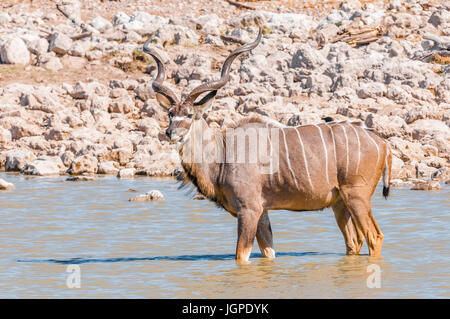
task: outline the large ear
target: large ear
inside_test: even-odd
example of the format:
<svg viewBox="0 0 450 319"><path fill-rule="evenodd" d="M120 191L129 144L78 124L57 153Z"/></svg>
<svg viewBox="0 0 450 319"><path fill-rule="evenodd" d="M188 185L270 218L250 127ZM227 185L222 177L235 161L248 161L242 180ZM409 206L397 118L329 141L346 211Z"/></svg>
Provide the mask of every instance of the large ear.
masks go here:
<svg viewBox="0 0 450 319"><path fill-rule="evenodd" d="M160 105L167 110L168 110L173 106L174 102L172 99L160 93L156 93L156 98Z"/></svg>
<svg viewBox="0 0 450 319"><path fill-rule="evenodd" d="M210 108L215 98L217 91L218 90L213 90L202 98L200 101L194 103L195 120L196 119L200 119L205 112L207 110Z"/></svg>

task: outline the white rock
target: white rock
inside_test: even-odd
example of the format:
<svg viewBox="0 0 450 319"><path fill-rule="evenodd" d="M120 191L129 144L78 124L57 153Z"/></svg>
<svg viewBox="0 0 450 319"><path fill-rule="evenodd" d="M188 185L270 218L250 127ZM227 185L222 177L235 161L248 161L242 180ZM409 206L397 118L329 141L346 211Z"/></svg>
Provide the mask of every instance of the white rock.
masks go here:
<svg viewBox="0 0 450 319"><path fill-rule="evenodd" d="M8 130L1 127L0 128L0 143L2 144L11 142L12 138L11 132Z"/></svg>
<svg viewBox="0 0 450 319"><path fill-rule="evenodd" d="M415 182L413 188L412 186L411 190L424 190L426 191L439 190L443 188L440 185L439 181L435 180L430 180L426 181L419 181Z"/></svg>
<svg viewBox="0 0 450 319"><path fill-rule="evenodd" d="M76 23L80 23L81 21L81 5L80 1L76 0L60 0L58 4L58 8L66 14L70 19L75 21Z"/></svg>
<svg viewBox="0 0 450 319"><path fill-rule="evenodd" d="M124 168L126 169L121 169L118 174L117 177L122 178L133 178L135 176L136 170L135 168Z"/></svg>
<svg viewBox="0 0 450 319"><path fill-rule="evenodd" d="M410 134L410 129L406 123L403 119L397 116L388 116L373 114L372 113L367 116L365 123L366 127L372 128L382 136L385 138L388 138L392 136L404 136Z"/></svg>
<svg viewBox="0 0 450 319"><path fill-rule="evenodd" d="M267 23L268 27L275 30L278 30L284 33L290 33L293 29L298 28L302 28L307 33L312 29L316 27L316 23L310 16L303 14L284 13L280 14L275 14L271 17Z"/></svg>
<svg viewBox="0 0 450 319"><path fill-rule="evenodd" d="M29 175L44 176L59 175L60 173L60 168L62 164L62 161L59 166L56 161L47 159L43 159L39 158L32 162L25 165L24 169L22 171L23 174Z"/></svg>
<svg viewBox="0 0 450 319"><path fill-rule="evenodd" d="M110 161L106 161L104 162L100 162L98 168L98 174L117 175L119 171L118 166L119 166L117 162Z"/></svg>
<svg viewBox="0 0 450 319"><path fill-rule="evenodd" d="M363 98L375 98L383 96L387 91L386 86L382 83L374 82L370 82L372 83L361 83L359 87L356 92L357 92L358 97Z"/></svg>
<svg viewBox="0 0 450 319"><path fill-rule="evenodd" d="M147 12L141 11L137 11L132 14L130 18L130 22L137 21L138 21L146 25L150 24L159 25L169 24L169 19L163 18L164 17L148 14Z"/></svg>
<svg viewBox="0 0 450 319"><path fill-rule="evenodd" d="M59 58L55 57L51 57L49 61L44 64L43 67L48 70L54 72L56 72L64 68Z"/></svg>
<svg viewBox="0 0 450 319"><path fill-rule="evenodd" d="M102 33L103 33L113 28L113 26L111 23L111 22L100 16L97 16L89 22L89 26L90 25Z"/></svg>
<svg viewBox="0 0 450 319"><path fill-rule="evenodd" d="M14 190L15 188L15 186L13 184L6 181L0 178L0 190Z"/></svg>
<svg viewBox="0 0 450 319"><path fill-rule="evenodd" d="M8 25L6 24L10 23L11 19L10 15L6 12L0 12L0 26L4 25Z"/></svg>
<svg viewBox="0 0 450 319"><path fill-rule="evenodd" d="M70 174L77 175L84 173L97 173L98 167L98 162L97 158L90 155L84 155L78 157L74 159L71 165L71 167L69 171Z"/></svg>
<svg viewBox="0 0 450 319"><path fill-rule="evenodd" d="M427 135L436 136L441 135L445 138L450 138L450 128L443 122L438 120L428 119L422 119L414 122L409 126L412 130L413 136L416 139L420 139Z"/></svg>
<svg viewBox="0 0 450 319"><path fill-rule="evenodd" d="M45 54L48 50L49 46L49 44L47 40L42 38L40 38L28 42L27 45L29 51L34 54L38 56Z"/></svg>
<svg viewBox="0 0 450 319"><path fill-rule="evenodd" d="M17 37L16 37L6 40L0 48L0 57L2 62L8 64L12 64L25 65L29 64L30 60L30 53L27 47L22 39Z"/></svg>
<svg viewBox="0 0 450 319"><path fill-rule="evenodd" d="M8 171L20 171L24 168L27 163L31 162L36 159L36 156L30 151L26 149L15 149L17 150L8 151L6 155L6 159L5 170Z"/></svg>
<svg viewBox="0 0 450 319"><path fill-rule="evenodd" d="M49 50L62 55L66 53L70 50L73 43L72 39L63 33L59 32L52 35L50 38Z"/></svg>
<svg viewBox="0 0 450 319"><path fill-rule="evenodd" d="M124 24L130 21L130 17L125 13L121 11L117 12L115 16L114 16L112 21L114 25L117 25Z"/></svg>
<svg viewBox="0 0 450 319"><path fill-rule="evenodd" d="M197 30L206 35L215 36L220 35L220 31L219 27L223 24L223 19L219 18L216 14L208 14L210 15L205 15L199 16L196 20L195 18L196 28Z"/></svg>
<svg viewBox="0 0 450 319"><path fill-rule="evenodd" d="M144 194L138 195L130 198L129 201L140 201L138 202L147 201L160 201L165 200L164 195L158 190L152 190Z"/></svg>
<svg viewBox="0 0 450 319"><path fill-rule="evenodd" d="M306 44L301 46L295 53L292 59L291 67L296 68L301 67L299 68L314 69L319 67L325 63L329 63L322 55L319 51L314 49L310 46Z"/></svg>

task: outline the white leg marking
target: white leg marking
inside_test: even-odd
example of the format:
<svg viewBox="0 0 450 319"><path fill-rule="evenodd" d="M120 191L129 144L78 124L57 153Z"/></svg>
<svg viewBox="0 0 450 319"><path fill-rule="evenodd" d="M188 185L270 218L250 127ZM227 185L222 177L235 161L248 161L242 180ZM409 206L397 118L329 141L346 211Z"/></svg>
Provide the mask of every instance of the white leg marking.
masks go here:
<svg viewBox="0 0 450 319"><path fill-rule="evenodd" d="M348 168L349 162L349 156L348 143L348 139L347 134L345 128L345 124L341 126L343 130L345 138L346 148L346 166L345 177L347 177Z"/></svg>
<svg viewBox="0 0 450 319"><path fill-rule="evenodd" d="M359 136L356 129L353 125L350 125L354 131L356 135L357 139L358 147L358 155L357 160L356 173L354 174L358 174L360 162L361 152L360 145L360 141Z"/></svg>
<svg viewBox="0 0 450 319"><path fill-rule="evenodd" d="M301 138L300 131L299 133L298 129L295 129L297 133L302 150L302 153L305 164L305 167L308 179L310 185L312 190L314 190L314 189L310 175L308 167L308 165L305 152L303 143Z"/></svg>
<svg viewBox="0 0 450 319"><path fill-rule="evenodd" d="M328 153L324 139L321 128L317 125L313 125L317 128L318 128L322 143L324 151L325 159L326 177L326 179L329 186L330 184L329 180L328 165Z"/></svg>
<svg viewBox="0 0 450 319"><path fill-rule="evenodd" d="M297 188L298 189L299 189L296 177L291 167L289 156L288 146L287 143L285 134L284 129L281 129L281 130L283 134L284 143L286 152L286 158L288 167L293 177L295 184Z"/></svg>

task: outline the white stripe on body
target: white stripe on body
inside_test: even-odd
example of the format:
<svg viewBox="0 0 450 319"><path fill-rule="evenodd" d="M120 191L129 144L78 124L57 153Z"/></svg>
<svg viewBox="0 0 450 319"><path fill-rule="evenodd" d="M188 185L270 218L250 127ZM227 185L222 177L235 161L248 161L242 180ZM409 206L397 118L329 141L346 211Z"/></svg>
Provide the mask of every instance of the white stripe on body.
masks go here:
<svg viewBox="0 0 450 319"><path fill-rule="evenodd" d="M335 166L337 170L337 163L336 146L335 139L333 130L328 124L324 124L330 129L331 133L333 142L333 148L334 154Z"/></svg>
<svg viewBox="0 0 450 319"><path fill-rule="evenodd" d="M348 144L348 139L347 134L345 129L345 125L340 126L342 127L344 134L345 138L346 150L346 164L345 177L347 177L348 167L349 163L349 159Z"/></svg>
<svg viewBox="0 0 450 319"><path fill-rule="evenodd" d="M289 156L288 146L287 143L285 134L284 129L281 129L281 130L283 134L284 143L286 152L286 158L288 167L294 179L295 184L297 188L298 190L299 188L296 177L291 167Z"/></svg>
<svg viewBox="0 0 450 319"><path fill-rule="evenodd" d="M269 132L270 130L269 126L267 124L266 129L268 130L268 134L267 137L269 142L270 152L270 157L269 172L270 170L269 176L270 182L270 186L273 187L273 171L272 160L273 152L272 145Z"/></svg>
<svg viewBox="0 0 450 319"><path fill-rule="evenodd" d="M328 153L324 139L321 128L317 125L313 125L317 128L318 128L320 135L324 151L325 157L325 162L326 174L326 178L328 185L330 185L329 178L328 161Z"/></svg>
<svg viewBox="0 0 450 319"><path fill-rule="evenodd" d="M377 159L375 167L376 166L378 165L379 157L379 148L377 144L365 129L363 129L363 130L367 136L372 142L376 147L377 151Z"/></svg>
<svg viewBox="0 0 450 319"><path fill-rule="evenodd" d="M354 174L358 174L360 162L361 152L360 145L360 141L359 136L356 129L353 125L350 125L354 131L356 135L357 139L358 147L358 155L357 160L356 173Z"/></svg>
<svg viewBox="0 0 450 319"><path fill-rule="evenodd" d="M302 150L302 153L305 164L305 167L309 183L311 187L311 190L315 190L314 189L310 175L308 167L308 163L307 161L305 152L304 147L300 133L298 130L299 129L295 129L297 133Z"/></svg>

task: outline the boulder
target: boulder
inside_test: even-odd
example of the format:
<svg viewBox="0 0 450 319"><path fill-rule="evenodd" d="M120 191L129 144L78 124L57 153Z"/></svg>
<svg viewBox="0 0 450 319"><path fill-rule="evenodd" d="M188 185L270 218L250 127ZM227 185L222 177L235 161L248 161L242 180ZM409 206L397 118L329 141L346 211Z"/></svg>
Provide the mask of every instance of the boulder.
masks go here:
<svg viewBox="0 0 450 319"><path fill-rule="evenodd" d="M49 61L44 64L43 67L48 70L54 72L56 72L62 69L63 69L63 65L61 64L60 59L56 57L53 57L49 59Z"/></svg>
<svg viewBox="0 0 450 319"><path fill-rule="evenodd" d="M158 190L152 190L144 194L138 195L130 198L129 201L140 201L138 202L145 201L161 201L165 200L164 195Z"/></svg>
<svg viewBox="0 0 450 319"><path fill-rule="evenodd" d="M6 25L11 22L11 16L6 12L0 12L0 26Z"/></svg>
<svg viewBox="0 0 450 319"><path fill-rule="evenodd" d="M406 123L403 119L397 116L387 116L374 114L370 113L367 117L365 121L365 125L369 128L373 129L383 137L388 138L392 136L405 136L410 134L410 129Z"/></svg>
<svg viewBox="0 0 450 319"><path fill-rule="evenodd" d="M50 36L49 41L49 50L61 55L65 54L70 50L73 43L72 39L63 33L59 32Z"/></svg>
<svg viewBox="0 0 450 319"><path fill-rule="evenodd" d="M34 54L38 56L44 55L44 54L48 52L49 44L47 40L42 38L40 38L28 42L27 45L29 51Z"/></svg>
<svg viewBox="0 0 450 319"><path fill-rule="evenodd" d="M409 125L412 131L413 138L420 140L427 135L434 136L441 136L445 138L450 138L450 129L447 124L441 121L432 119L420 119Z"/></svg>
<svg viewBox="0 0 450 319"><path fill-rule="evenodd" d="M209 14L207 15L202 15L195 19L196 29L200 31L203 34L207 35L216 36L220 35L220 29L219 29L223 22L223 19L219 18L216 14Z"/></svg>
<svg viewBox="0 0 450 319"><path fill-rule="evenodd" d="M26 164L21 172L24 174L29 175L44 176L59 175L61 170L64 166L59 158L59 162L55 159L43 158L39 158L27 164Z"/></svg>
<svg viewBox="0 0 450 319"><path fill-rule="evenodd" d="M117 162L111 161L102 161L104 162L100 162L98 166L98 174L115 175L117 175L119 171L119 165Z"/></svg>
<svg viewBox="0 0 450 319"><path fill-rule="evenodd" d="M122 178L133 178L135 176L136 170L135 168L124 168L126 169L121 169L118 173L117 177Z"/></svg>
<svg viewBox="0 0 450 319"><path fill-rule="evenodd" d="M30 53L26 45L22 39L18 37L14 37L5 41L0 47L0 58L3 63L9 64L28 65L30 61Z"/></svg>
<svg viewBox="0 0 450 319"><path fill-rule="evenodd" d="M316 23L313 18L307 15L303 14L285 13L279 14L273 14L270 18L265 25L269 28L275 31L288 34L293 30L297 28L302 29L305 33L309 33L310 30L316 27Z"/></svg>
<svg viewBox="0 0 450 319"><path fill-rule="evenodd" d="M113 26L111 22L100 16L98 16L89 21L89 25L90 25L97 30L102 33L103 33L113 28Z"/></svg>
<svg viewBox="0 0 450 319"><path fill-rule="evenodd" d="M116 14L113 18L112 23L115 25L119 25L124 24L130 21L130 17L125 13L121 11L120 11L116 13Z"/></svg>
<svg viewBox="0 0 450 319"><path fill-rule="evenodd" d="M439 190L443 188L440 185L439 181L433 180L430 180L426 181L419 181L415 182L413 188L412 186L411 190L424 190L426 191Z"/></svg>
<svg viewBox="0 0 450 319"><path fill-rule="evenodd" d="M0 144L4 144L8 143L12 141L12 136L10 131L1 127L0 128Z"/></svg>
<svg viewBox="0 0 450 319"><path fill-rule="evenodd" d="M97 158L90 155L83 155L78 157L77 157L72 161L71 166L68 172L73 175L78 175L84 173L97 173L98 169L98 162Z"/></svg>
<svg viewBox="0 0 450 319"><path fill-rule="evenodd" d="M5 170L8 171L20 171L24 168L26 164L35 160L36 156L30 151L26 149L16 149L7 152L6 157Z"/></svg>
<svg viewBox="0 0 450 319"><path fill-rule="evenodd" d="M76 176L69 177L65 180L68 181L76 182L83 181L94 181L98 179L94 176L86 175L80 175Z"/></svg>
<svg viewBox="0 0 450 319"><path fill-rule="evenodd" d="M302 45L294 54L292 59L291 66L293 68L305 68L311 70L313 70L328 62L322 55L320 52L314 49L308 45Z"/></svg>
<svg viewBox="0 0 450 319"><path fill-rule="evenodd" d="M6 181L0 178L0 190L14 190L15 188L15 186L13 184Z"/></svg>

